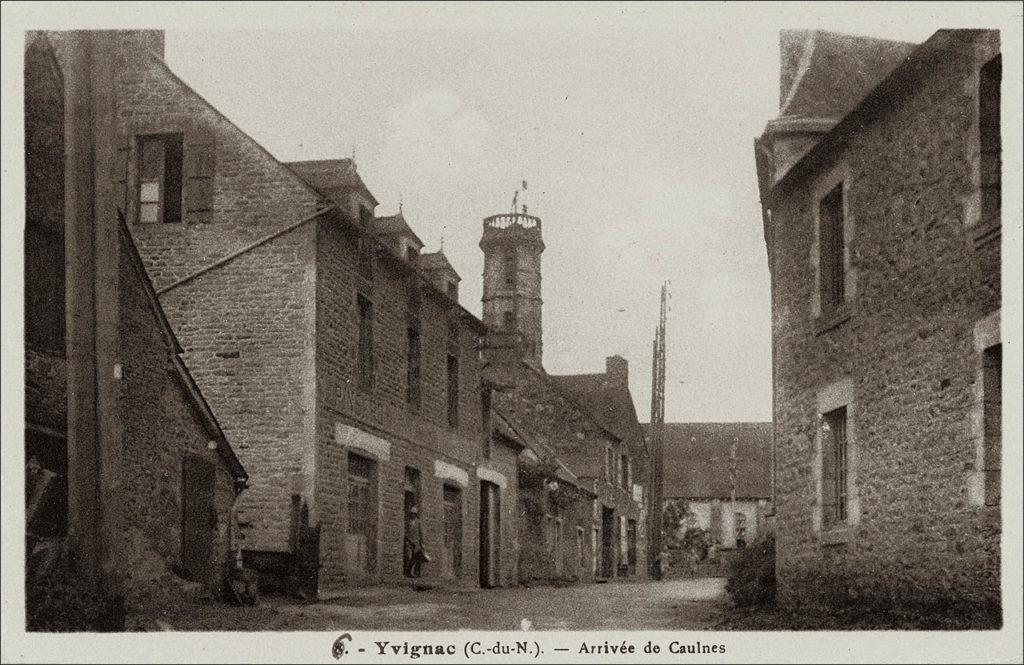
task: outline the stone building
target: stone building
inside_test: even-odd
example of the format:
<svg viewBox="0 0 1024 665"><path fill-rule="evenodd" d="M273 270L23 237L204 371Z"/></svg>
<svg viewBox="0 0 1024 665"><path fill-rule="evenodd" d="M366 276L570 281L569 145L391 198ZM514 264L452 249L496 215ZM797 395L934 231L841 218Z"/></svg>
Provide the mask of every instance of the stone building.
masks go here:
<svg viewBox="0 0 1024 665"><path fill-rule="evenodd" d="M105 597L111 604L102 625L77 628L121 628L125 612L184 599L200 587L217 594L238 533L232 508L248 477L182 358L182 352L124 223L115 191L117 176L115 165L117 84L114 78L122 43L118 33L31 33L27 34L25 57L25 134L26 174L25 283L26 422L25 427L27 563L30 627L34 620L31 600L38 584L54 585L52 575L67 566L71 578L84 585L86 597ZM71 606L63 628L75 623Z"/></svg>
<svg viewBox="0 0 1024 665"><path fill-rule="evenodd" d="M442 258L419 257L422 245L403 216L376 217L376 201L350 159L281 163L175 76L162 60L162 33L124 36L129 49L116 70L119 153L124 170L119 191L127 221L162 303L185 349L185 359L253 478L238 511L247 563L263 570L266 582L277 581L322 597L349 586L404 579L403 525L412 507L418 508L425 547L433 559L423 570L426 581L492 586L515 580L507 561L514 549L515 455L502 445L491 446L487 395L479 379L477 345L485 326L457 302L458 277Z"/></svg>
<svg viewBox="0 0 1024 665"><path fill-rule="evenodd" d="M608 358L608 375L548 376L542 364L541 295L540 255L544 248L541 219L519 212L485 218L481 246L485 255L483 295L484 322L490 329L484 345L484 380L494 388L494 406L512 426L551 453L543 458L550 468L545 471L553 496L536 497L537 479L530 477L533 468L525 465L521 473L520 500L526 535L522 537L521 576L526 569L547 577L587 579L647 574L645 484L649 463L628 387L628 365L621 357ZM545 543L543 551L527 552L527 543ZM568 475L559 483L553 474L559 467Z"/></svg>
<svg viewBox="0 0 1024 665"><path fill-rule="evenodd" d="M664 427L663 536L670 549L670 558L674 564L694 553L707 557L706 546L714 545L719 552L745 548L768 530L767 522L771 501L771 457L772 423L712 423L666 423ZM706 535L699 544L700 552L673 552L686 540L686 531L697 528Z"/></svg>
<svg viewBox="0 0 1024 665"><path fill-rule="evenodd" d="M1000 604L1001 306L1000 261L1000 51L997 31L943 29L918 46L818 32L782 33L780 111L755 144L772 287L777 576L780 601L787 606L823 600L822 592L920 605L995 608Z"/></svg>

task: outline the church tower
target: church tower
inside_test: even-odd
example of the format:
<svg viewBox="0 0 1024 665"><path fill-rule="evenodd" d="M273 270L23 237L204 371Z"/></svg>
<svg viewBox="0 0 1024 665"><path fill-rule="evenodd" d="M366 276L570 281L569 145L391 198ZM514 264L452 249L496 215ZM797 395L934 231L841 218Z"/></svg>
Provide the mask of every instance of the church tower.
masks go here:
<svg viewBox="0 0 1024 665"><path fill-rule="evenodd" d="M522 356L540 365L542 361L541 255L545 248L542 238L540 218L526 214L524 205L522 213L514 205L512 213L494 215L483 219L483 234L479 245L484 253L483 294L482 298L483 320L492 330L503 333L518 333Z"/></svg>

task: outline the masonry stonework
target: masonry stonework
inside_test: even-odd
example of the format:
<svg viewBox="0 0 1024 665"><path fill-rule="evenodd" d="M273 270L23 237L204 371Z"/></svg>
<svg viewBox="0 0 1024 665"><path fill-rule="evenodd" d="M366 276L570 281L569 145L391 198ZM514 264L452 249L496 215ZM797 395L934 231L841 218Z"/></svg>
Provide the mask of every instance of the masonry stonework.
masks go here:
<svg viewBox="0 0 1024 665"><path fill-rule="evenodd" d="M979 188L970 157L975 150L979 69L998 52L997 37L985 31L942 31L921 47L929 56L894 73L903 83L879 88L855 109L858 125L832 141L829 150L815 150L788 174L779 174L766 199L770 212L765 228L772 273L775 386L776 506L779 598L786 607L819 600L820 592L835 584L908 602L973 602L998 605L1000 590L1000 516L998 507L971 505L968 482L978 465L971 427L980 363L974 344L974 324L1000 308L999 241L979 244L961 203ZM828 328L815 319L814 230L819 193L837 174L842 179L848 227L855 230L847 240L850 272L856 278L848 319ZM820 522L821 478L820 440L829 386L848 384L850 472L855 512L844 530L824 528Z"/></svg>

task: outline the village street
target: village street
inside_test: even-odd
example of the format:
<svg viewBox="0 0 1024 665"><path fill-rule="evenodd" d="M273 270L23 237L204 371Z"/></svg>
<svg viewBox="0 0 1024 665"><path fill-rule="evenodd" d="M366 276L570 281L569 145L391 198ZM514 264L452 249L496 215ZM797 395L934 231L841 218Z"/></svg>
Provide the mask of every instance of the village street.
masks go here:
<svg viewBox="0 0 1024 665"><path fill-rule="evenodd" d="M722 578L626 582L558 587L453 590L449 589L373 588L353 591L326 602L299 604L284 598L264 598L256 608L241 608L215 604L192 607L186 612L146 618L154 624L148 627L169 630L455 630L630 630L695 630L713 628L723 619L729 605Z"/></svg>

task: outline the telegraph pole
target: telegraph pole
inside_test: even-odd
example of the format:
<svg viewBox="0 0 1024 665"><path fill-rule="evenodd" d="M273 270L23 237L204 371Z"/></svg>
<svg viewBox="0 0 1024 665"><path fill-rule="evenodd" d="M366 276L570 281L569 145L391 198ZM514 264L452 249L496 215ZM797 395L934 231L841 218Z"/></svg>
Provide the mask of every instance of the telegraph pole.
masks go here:
<svg viewBox="0 0 1024 665"><path fill-rule="evenodd" d="M651 540L651 565L652 575L656 580L661 578L660 556L662 551L663 537L662 529L663 493L663 462L666 352L665 337L667 313L667 282L661 286L659 321L652 346L652 365L651 422L652 486L649 508L652 526L650 530Z"/></svg>

